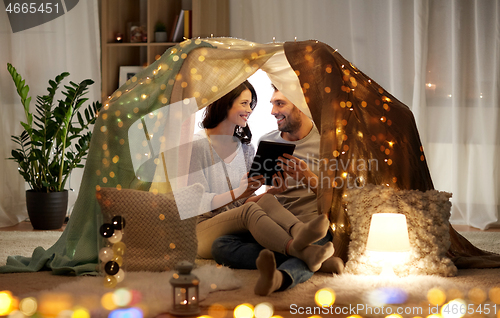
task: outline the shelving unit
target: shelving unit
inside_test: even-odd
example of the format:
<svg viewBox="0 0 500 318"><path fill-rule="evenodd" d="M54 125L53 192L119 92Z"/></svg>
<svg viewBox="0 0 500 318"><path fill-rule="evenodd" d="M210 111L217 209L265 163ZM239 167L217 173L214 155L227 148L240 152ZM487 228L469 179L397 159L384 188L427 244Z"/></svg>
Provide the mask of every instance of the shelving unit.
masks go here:
<svg viewBox="0 0 500 318"><path fill-rule="evenodd" d="M169 36L175 20L181 9L192 10L192 25L193 37L229 36L229 0L111 0L101 0L101 56L102 78L101 96L104 100L117 89L119 84L119 71L121 66L146 66L152 63L170 47L178 43L170 42L154 42L154 27L157 22L163 22L167 28L167 32ZM130 43L128 25L132 22L136 22L147 29L147 41L138 43ZM116 35L120 33L123 37L123 43L116 43Z"/></svg>

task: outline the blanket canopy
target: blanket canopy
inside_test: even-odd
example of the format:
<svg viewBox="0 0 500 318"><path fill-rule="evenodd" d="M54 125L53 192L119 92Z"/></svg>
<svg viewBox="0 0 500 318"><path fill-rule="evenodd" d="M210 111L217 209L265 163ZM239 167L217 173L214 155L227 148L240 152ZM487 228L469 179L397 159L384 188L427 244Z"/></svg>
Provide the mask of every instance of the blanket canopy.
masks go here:
<svg viewBox="0 0 500 318"><path fill-rule="evenodd" d="M121 189L136 189L158 193L168 193L186 187L189 167L190 146L195 126L194 113L226 94L260 69L264 70L279 90L314 121L321 135L320 188L318 192L318 211L328 214L334 233L335 254L346 260L349 241L350 224L342 202L344 191L350 187L361 187L366 183L407 190L412 189L424 191L434 188L413 115L410 109L326 44L314 41L261 44L230 38L212 38L187 40L167 50L162 57L129 80L106 100L96 123L77 201L67 227L56 244L45 251L40 247L35 250L32 258L9 257L7 264L0 271L35 271L49 268L56 274L83 274L97 271L99 244L98 229L102 222L100 208L96 199L96 191L106 186ZM449 255L458 267L491 267L500 265L500 259L477 249L450 227L451 241Z"/></svg>

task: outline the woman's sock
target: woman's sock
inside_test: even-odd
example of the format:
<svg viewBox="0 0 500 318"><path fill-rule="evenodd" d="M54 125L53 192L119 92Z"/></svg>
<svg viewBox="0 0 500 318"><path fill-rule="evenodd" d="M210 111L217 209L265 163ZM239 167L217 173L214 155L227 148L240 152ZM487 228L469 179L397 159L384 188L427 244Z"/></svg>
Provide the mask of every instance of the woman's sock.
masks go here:
<svg viewBox="0 0 500 318"><path fill-rule="evenodd" d="M305 262L311 271L316 272L321 268L322 263L333 255L334 251L333 242L328 242L323 245L308 245L307 247L300 250L296 250L292 241L287 252L288 255L299 258Z"/></svg>
<svg viewBox="0 0 500 318"><path fill-rule="evenodd" d="M325 214L321 214L314 219L306 223L297 223L291 228L290 233L293 238L292 245L295 250L301 250L305 248L309 245L323 238L326 234L328 230L329 226L329 220Z"/></svg>
<svg viewBox="0 0 500 318"><path fill-rule="evenodd" d="M263 249L260 253L256 261L256 265L259 272L259 277L256 284L254 288L254 293L257 295L266 296L277 290L281 287L283 280L283 275L280 271L276 269L276 263L273 252L267 249Z"/></svg>

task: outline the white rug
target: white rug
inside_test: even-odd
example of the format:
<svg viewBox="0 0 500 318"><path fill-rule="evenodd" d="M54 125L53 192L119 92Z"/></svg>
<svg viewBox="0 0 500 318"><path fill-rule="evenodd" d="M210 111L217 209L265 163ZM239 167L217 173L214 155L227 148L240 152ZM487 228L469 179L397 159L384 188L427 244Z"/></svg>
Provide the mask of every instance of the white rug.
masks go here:
<svg viewBox="0 0 500 318"><path fill-rule="evenodd" d="M374 276L346 275L335 276L317 273L309 280L288 291L275 293L267 297L256 296L253 292L253 287L257 278L257 270L231 270L227 268L219 268L207 262L198 262L199 266L194 272L200 279L200 296L201 304L205 309L214 304L220 304L229 310L244 302L255 305L265 301L271 303L275 309L293 315L301 312L310 315L321 309L315 305L314 295L321 288L327 287L335 291L337 310L345 310L356 308L356 313L365 316L386 316L387 312L378 314L367 311L376 307L383 295L387 296L388 286L390 291L404 298L402 304L385 307L395 311L399 307L406 311L416 306L423 309L421 315L427 315L434 307L429 305L426 295L431 288L439 287L448 294L448 301L451 293L455 294L460 293L466 301L470 301L468 294L474 288L480 288L486 295L491 287L500 287L500 269L482 269L460 270L457 277L446 278L434 276L415 276L390 280ZM139 291L142 295L142 307L147 317L153 317L160 313L168 311L171 305L171 287L169 282L172 272L159 273L137 272L128 272L124 281L119 286ZM0 232L0 259L3 265L7 255L18 254L29 257L35 246L49 247L61 233L57 232ZM98 305L101 295L111 291L103 286L101 277L82 277L73 282L60 285L49 291L59 293L69 293L75 298L75 302L82 301L91 297L95 299L94 303ZM461 233L477 246L495 252L500 252L500 247L492 242L499 242L500 232L467 232ZM101 307L90 308L95 312L104 311Z"/></svg>

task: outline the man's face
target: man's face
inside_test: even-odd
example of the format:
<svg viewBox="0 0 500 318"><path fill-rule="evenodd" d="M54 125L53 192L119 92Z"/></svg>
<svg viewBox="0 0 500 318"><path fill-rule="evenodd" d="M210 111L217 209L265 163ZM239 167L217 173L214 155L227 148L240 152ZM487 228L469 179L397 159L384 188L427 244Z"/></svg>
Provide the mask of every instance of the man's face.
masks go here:
<svg viewBox="0 0 500 318"><path fill-rule="evenodd" d="M296 131L300 128L302 124L302 120L300 114L300 110L279 91L275 91L272 96L271 101L272 107L273 105L271 114L277 119L278 131L292 133Z"/></svg>

